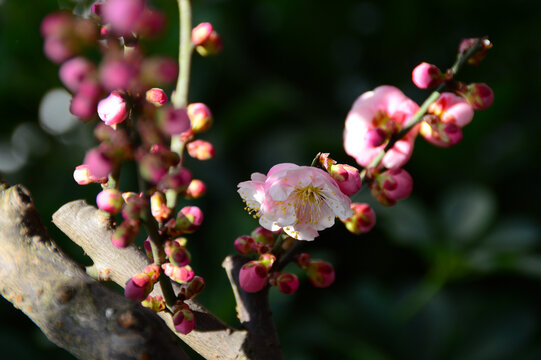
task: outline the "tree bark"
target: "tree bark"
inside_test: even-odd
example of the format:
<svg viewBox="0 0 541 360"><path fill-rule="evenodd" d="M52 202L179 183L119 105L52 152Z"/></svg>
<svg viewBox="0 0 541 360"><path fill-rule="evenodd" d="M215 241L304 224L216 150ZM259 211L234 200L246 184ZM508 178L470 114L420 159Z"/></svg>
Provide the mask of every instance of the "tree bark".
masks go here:
<svg viewBox="0 0 541 360"><path fill-rule="evenodd" d="M49 236L40 219L29 194L25 188L19 185L8 188L2 184L0 195L0 293L33 320L48 338L80 359L139 359L172 359L176 360L189 359L174 336L158 317L138 304L108 289L88 276L82 269L59 250Z"/></svg>
<svg viewBox="0 0 541 360"><path fill-rule="evenodd" d="M102 217L96 208L87 204L83 199L64 204L53 216L53 223L73 241L79 245L94 262L94 270L98 272L101 278L113 281L123 287L128 280L135 274L141 272L151 261L137 247L131 246L125 249L119 249L113 246L110 239L113 232L110 222ZM174 329L171 316L165 312L158 313L174 333L188 345L206 359L221 359L225 360L244 359L260 359L258 358L250 357L245 353L247 337L247 332L243 330L235 330L224 323L196 301L188 301L189 306L196 316L196 328L187 335L178 334ZM152 295L161 295L160 286L155 286ZM177 283L173 283L176 292L178 289Z"/></svg>

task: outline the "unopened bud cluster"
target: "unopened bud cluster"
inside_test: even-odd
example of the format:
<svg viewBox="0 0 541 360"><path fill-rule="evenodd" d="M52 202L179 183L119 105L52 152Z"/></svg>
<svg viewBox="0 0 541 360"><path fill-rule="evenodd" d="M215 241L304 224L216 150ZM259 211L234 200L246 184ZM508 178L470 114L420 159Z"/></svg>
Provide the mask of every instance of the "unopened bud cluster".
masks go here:
<svg viewBox="0 0 541 360"><path fill-rule="evenodd" d="M156 266L133 276L126 285L125 295L156 311L165 309L165 299L149 296L160 273L181 284L181 292L174 313L174 322L178 332L187 333L193 329L195 318L183 301L194 297L204 288L204 280L196 275L189 264L192 257L186 248L186 235L196 232L204 221L201 208L187 204L177 212L177 198L196 199L206 194L206 187L203 181L194 178L183 162L184 153L200 161L214 158L215 150L211 143L197 137L210 129L213 122L211 110L203 102L196 102L182 107L174 106L168 95L179 74L177 60L159 55L145 56L140 39L159 36L165 25L165 16L160 12L149 8L146 0L108 0L94 3L89 18L83 18L64 11L48 15L42 22L41 32L45 40L44 53L50 60L60 65L59 74L60 80L73 95L69 111L84 121L99 120L93 131L99 145L87 151L82 164L76 167L73 176L78 185L97 183L103 188L96 198L97 206L112 224L117 224L111 239L114 246L124 248L133 244L141 228L156 228L152 236L157 239L145 241L145 249L152 258L154 253L166 259L154 259ZM192 41L196 51L204 56L218 53L222 46L221 38L211 24L203 23L192 30ZM119 190L119 178L124 162L136 162L137 171L145 185L143 192L123 192Z"/></svg>

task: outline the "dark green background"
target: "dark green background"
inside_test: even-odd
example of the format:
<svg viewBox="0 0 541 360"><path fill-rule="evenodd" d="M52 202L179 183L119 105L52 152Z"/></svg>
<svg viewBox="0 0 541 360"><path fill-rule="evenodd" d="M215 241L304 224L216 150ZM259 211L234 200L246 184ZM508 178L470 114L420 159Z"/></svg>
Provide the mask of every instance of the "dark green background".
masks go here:
<svg viewBox="0 0 541 360"><path fill-rule="evenodd" d="M224 39L224 50L220 56L204 59L194 55L190 100L207 102L215 114L215 127L202 137L214 143L218 155L209 162L188 161L187 166L209 185L208 197L197 202L205 211L205 225L190 242L194 269L208 281L200 301L235 326L234 302L220 261L233 250L233 238L249 232L257 224L244 212L235 184L248 179L252 171L265 172L273 165L284 161L307 165L318 151L330 152L335 159L354 164L345 154L340 143L344 119L356 96L381 84L394 84L419 103L429 94L411 84L411 70L423 60L445 68L453 63L458 42L464 37L488 35L495 45L480 67L464 69L460 79L488 83L496 93L494 107L476 114L473 122L464 129L464 140L452 149L436 149L419 138L411 161L405 166L415 179L413 196L391 208L376 206L378 224L372 232L360 237L350 236L341 225L326 231L309 248L314 255L334 262L338 279L330 289L313 289L301 275L301 287L295 295L287 296L271 291L273 309L287 359L541 359L541 310L540 145L541 122L538 116L541 56L539 19L541 8L537 0L516 0L510 3L465 1L325 1L304 0L194 1L194 22L211 21ZM12 184L21 183L28 187L53 237L71 255L87 265L89 260L50 223L52 213L63 203L82 197L93 203L98 186L79 187L72 179L73 168L80 163L91 141L91 125L82 125L57 138L38 130L38 107L42 96L51 88L61 86L57 76L58 67L44 58L38 24L47 13L63 6L74 6L71 2L2 0L0 4L0 100L2 144L7 144L19 123L34 126L36 147L21 170L1 175ZM49 343L31 321L2 298L0 302L0 359L72 359L71 355ZM148 52L176 55L177 44L176 1L161 0L152 2L170 14L168 35L147 46ZM133 189L133 181L123 179L123 190ZM359 199L374 203L365 189Z"/></svg>

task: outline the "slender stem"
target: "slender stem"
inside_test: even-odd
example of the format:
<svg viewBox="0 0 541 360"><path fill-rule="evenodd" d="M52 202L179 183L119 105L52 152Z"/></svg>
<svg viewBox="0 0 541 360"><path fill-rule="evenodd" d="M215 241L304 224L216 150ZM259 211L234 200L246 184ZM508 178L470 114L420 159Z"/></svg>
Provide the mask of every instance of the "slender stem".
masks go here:
<svg viewBox="0 0 541 360"><path fill-rule="evenodd" d="M190 0L177 0L179 9L180 34L179 45L179 76L175 92L172 98L173 105L177 108L186 107L188 100L189 79L190 73L191 57L193 50L193 46L191 40L191 32L192 28L191 19L191 5Z"/></svg>

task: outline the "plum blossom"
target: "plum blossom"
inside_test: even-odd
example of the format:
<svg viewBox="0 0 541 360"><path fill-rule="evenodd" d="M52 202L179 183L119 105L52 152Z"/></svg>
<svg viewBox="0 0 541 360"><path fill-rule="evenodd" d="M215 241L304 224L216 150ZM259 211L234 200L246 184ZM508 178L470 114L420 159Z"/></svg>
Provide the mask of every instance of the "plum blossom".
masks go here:
<svg viewBox="0 0 541 360"><path fill-rule="evenodd" d="M407 97L396 87L385 85L363 94L356 100L345 121L344 142L344 147L347 154L355 158L358 164L367 168L371 162L383 149L392 135L398 133L402 128L415 114L419 108L417 104ZM382 165L388 168L395 168L403 166L410 159L413 149L413 144L418 131L418 127L414 127L388 151L382 160Z"/></svg>
<svg viewBox="0 0 541 360"><path fill-rule="evenodd" d="M351 200L341 192L337 183L329 174L318 168L287 163L282 163L271 168L267 175L259 173L253 173L250 181L240 182L238 192L246 204L246 208L250 213L255 212L254 217L259 217L259 224L268 230L275 231L282 228L289 236L299 240L312 240L319 235L318 231L331 227L334 223L336 217L345 219L354 214L350 207Z"/></svg>

